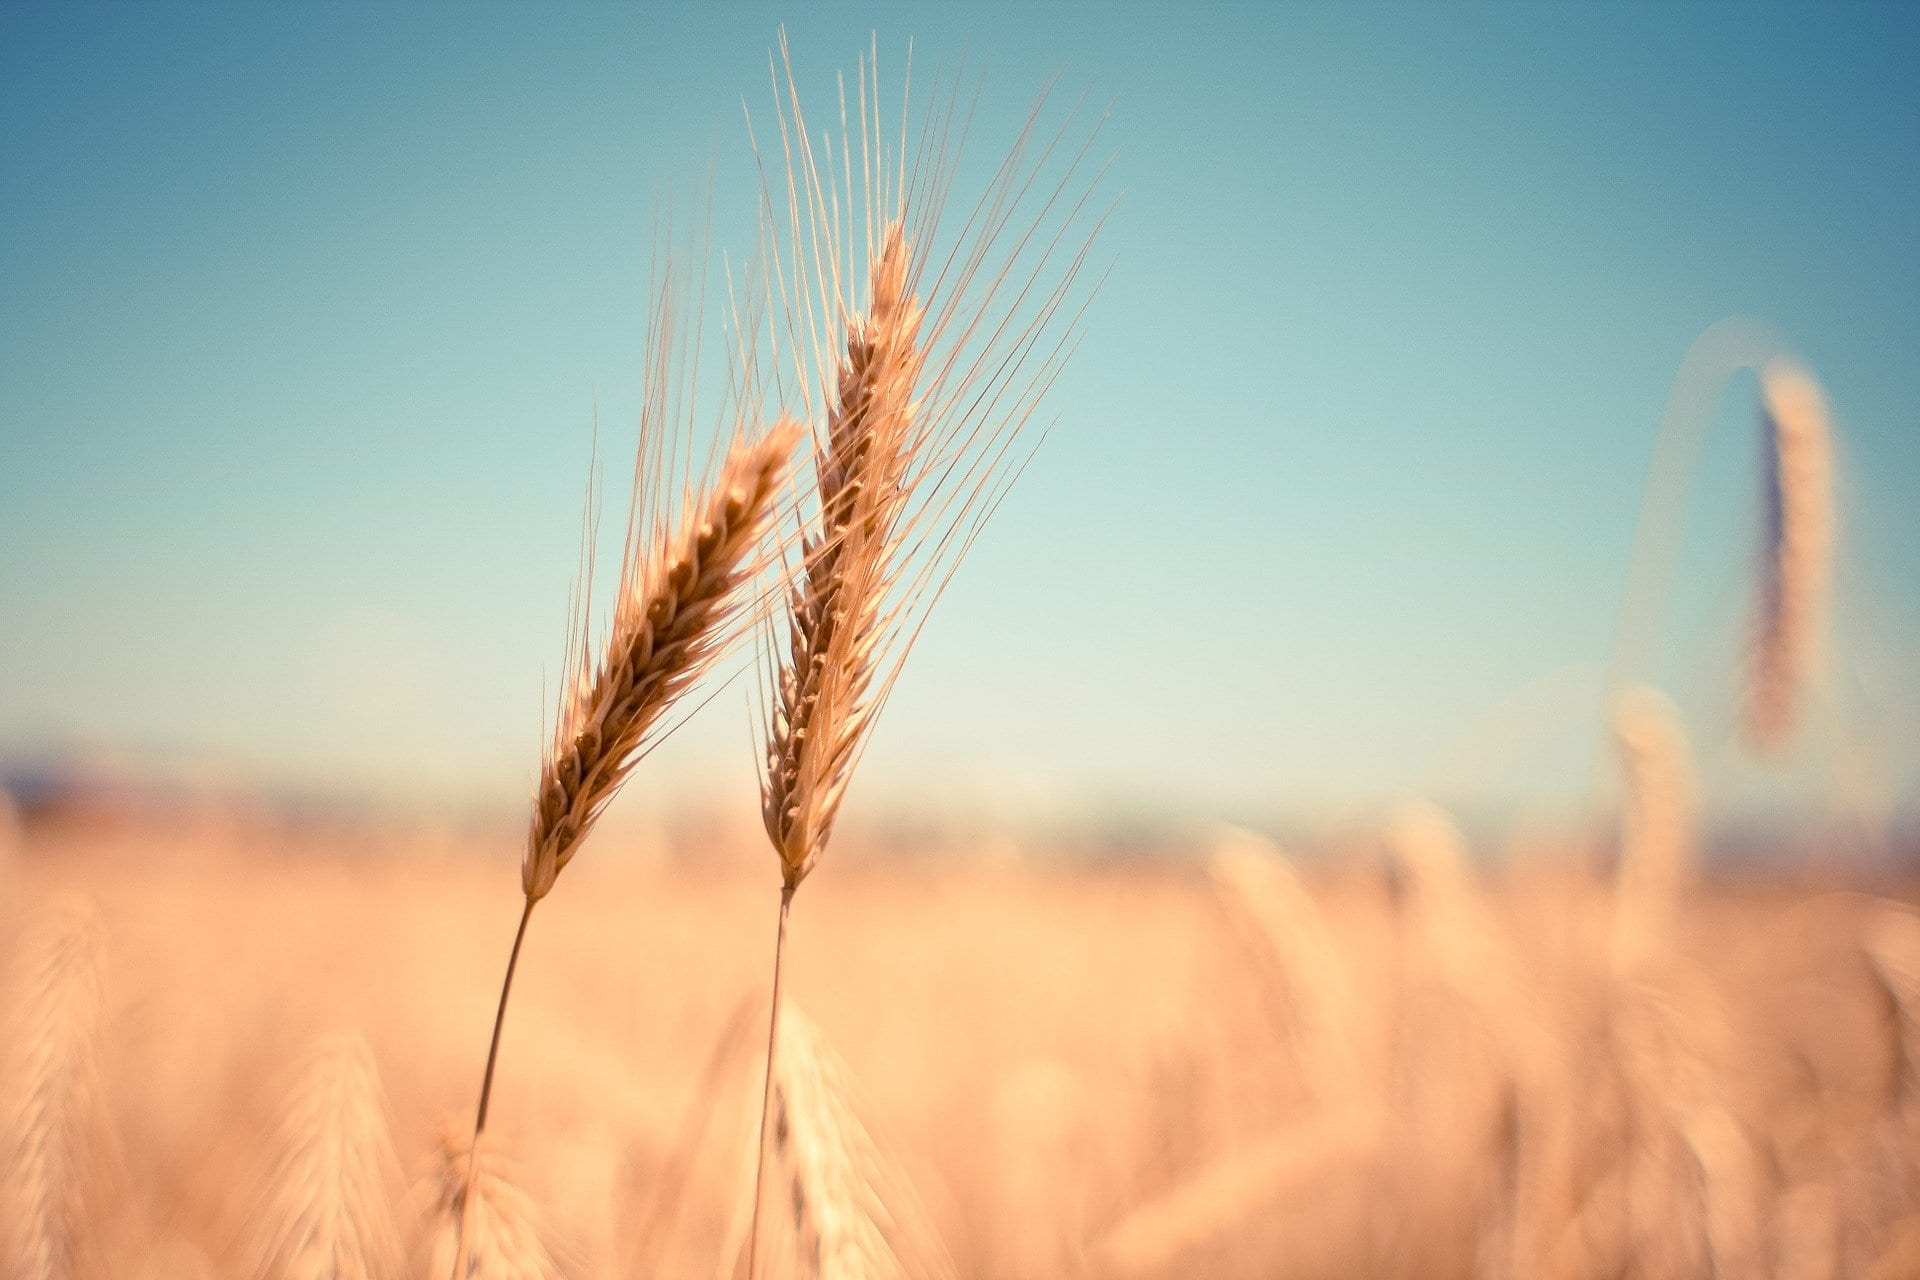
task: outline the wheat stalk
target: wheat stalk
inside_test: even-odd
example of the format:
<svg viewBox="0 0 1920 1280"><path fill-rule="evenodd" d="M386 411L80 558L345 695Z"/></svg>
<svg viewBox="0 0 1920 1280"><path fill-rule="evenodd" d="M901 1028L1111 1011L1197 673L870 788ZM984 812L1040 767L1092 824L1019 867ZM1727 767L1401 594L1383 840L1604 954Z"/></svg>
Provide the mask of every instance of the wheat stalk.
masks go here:
<svg viewBox="0 0 1920 1280"><path fill-rule="evenodd" d="M547 752L536 793L522 869L524 901L502 984L476 1113L475 1140L485 1127L507 1003L532 912L551 889L602 811L647 748L658 739L665 714L675 701L740 635L755 611L748 587L762 568L756 552L772 523L800 427L785 418L758 439L736 435L714 481L697 501L687 501L681 526L667 537L653 536L641 517L638 491L610 634L599 662L589 665L583 650L577 653L553 744ZM643 425L642 463L635 472L645 472L647 440Z"/></svg>
<svg viewBox="0 0 1920 1280"><path fill-rule="evenodd" d="M782 976L791 899L826 847L852 775L925 616L1013 476L1009 449L1065 358L1078 316L1056 325L1087 255L1086 240L1057 266L1056 251L1080 234L1085 189L1047 231L1056 202L1069 196L1085 147L1037 208L1028 198L1061 133L1030 159L1031 124L1021 133L944 261L930 250L953 167L946 148L951 116L931 115L910 170L903 104L898 143L889 142L881 121L877 42L858 70L857 131L846 123L844 86L838 173L829 138L814 150L782 30L774 82L775 113L785 161L784 220L769 188L764 205L770 236L784 248L772 254L767 294L783 302L791 357L814 424L811 510L799 516L797 561L788 564L783 656L773 663L761 797L762 821L782 869L759 1150L748 1250L748 1276L753 1280L779 1034Z"/></svg>
<svg viewBox="0 0 1920 1280"><path fill-rule="evenodd" d="M1747 735L1762 751L1778 752L1792 731L1802 690L1818 661L1834 544L1831 425L1819 386L1807 371L1789 360L1776 359L1762 370L1765 489L1759 601L1747 703Z"/></svg>
<svg viewBox="0 0 1920 1280"><path fill-rule="evenodd" d="M1614 894L1613 957L1616 965L1628 969L1671 950L1680 903L1694 876L1695 783L1691 757L1678 712L1667 699L1648 687L1634 687L1616 698L1612 720L1616 748L1626 784Z"/></svg>
<svg viewBox="0 0 1920 1280"><path fill-rule="evenodd" d="M312 1054L275 1135L275 1160L265 1182L263 1208L256 1220L249 1273L258 1280L397 1280L402 1251L392 1209L397 1172L377 1070L367 1046L358 1037L344 1036L324 1041Z"/></svg>
<svg viewBox="0 0 1920 1280"><path fill-rule="evenodd" d="M103 931L91 906L77 901L50 909L32 921L21 940L5 1006L4 1040L0 1042L0 1264L0 1273L12 1280L67 1280L79 1273L88 1200L87 1189L99 1087L104 957Z"/></svg>

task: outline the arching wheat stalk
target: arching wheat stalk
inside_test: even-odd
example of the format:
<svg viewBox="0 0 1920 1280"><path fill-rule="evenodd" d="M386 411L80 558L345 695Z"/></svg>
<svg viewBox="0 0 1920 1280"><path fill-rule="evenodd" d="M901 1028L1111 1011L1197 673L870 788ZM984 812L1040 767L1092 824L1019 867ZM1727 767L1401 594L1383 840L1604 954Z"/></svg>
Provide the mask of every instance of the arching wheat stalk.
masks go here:
<svg viewBox="0 0 1920 1280"><path fill-rule="evenodd" d="M941 235L940 218L955 167L953 102L936 88L918 140L910 145L904 102L896 142L883 127L876 47L860 65L852 126L843 85L838 158L830 135L816 142L807 127L783 32L773 94L786 178L778 199L769 182L764 210L774 251L766 293L782 305L792 373L814 428L811 502L803 507L787 573L785 630L773 643L761 817L782 871L761 1128L748 1249L748 1275L753 1278L779 1037L782 977L790 902L828 844L848 784L925 614L1018 469L1011 447L1069 350L1078 319L1076 285L1094 231L1085 222L1089 191L1080 174L1093 137L1064 150L1073 122L1042 138L1031 118L956 236Z"/></svg>
<svg viewBox="0 0 1920 1280"><path fill-rule="evenodd" d="M1792 361L1777 358L1762 370L1765 479L1759 595L1746 711L1748 736L1762 751L1780 751L1794 726L1802 691L1818 662L1833 553L1834 530L1831 428L1823 397L1812 376Z"/></svg>

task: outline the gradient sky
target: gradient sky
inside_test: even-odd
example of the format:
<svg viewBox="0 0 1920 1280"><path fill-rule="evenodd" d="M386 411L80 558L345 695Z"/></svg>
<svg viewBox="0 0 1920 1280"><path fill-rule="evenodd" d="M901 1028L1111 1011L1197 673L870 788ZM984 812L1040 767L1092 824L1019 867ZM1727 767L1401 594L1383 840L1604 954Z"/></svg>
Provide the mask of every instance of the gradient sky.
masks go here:
<svg viewBox="0 0 1920 1280"><path fill-rule="evenodd" d="M943 804L1211 813L1337 812L1429 786L1521 796L1580 787L1657 418L1689 344L1721 317L1750 313L1778 328L1824 380L1842 427L1846 535L1835 665L1820 732L1853 766L1800 765L1810 795L1868 773L1882 801L1914 800L1920 569L1920 22L1911 11L1470 9L1087 7L968 10L896 2L880 8L267 7L0 7L0 757L75 747L213 761L274 782L467 798L525 788L560 647L594 407L609 455L631 447L656 207L712 173L722 241L751 178L739 103L766 101L766 53L783 19L817 102L877 29L883 55L987 69L976 142L1008 138L1049 73L1113 106L1109 279L1054 399L1055 431L936 613L884 722L862 786ZM1771 786L1725 749L1750 564L1756 466L1751 376L1732 381L1702 456L1660 680L1680 701L1728 797ZM743 697L724 696L660 758L659 788L717 777L746 793L753 764Z"/></svg>

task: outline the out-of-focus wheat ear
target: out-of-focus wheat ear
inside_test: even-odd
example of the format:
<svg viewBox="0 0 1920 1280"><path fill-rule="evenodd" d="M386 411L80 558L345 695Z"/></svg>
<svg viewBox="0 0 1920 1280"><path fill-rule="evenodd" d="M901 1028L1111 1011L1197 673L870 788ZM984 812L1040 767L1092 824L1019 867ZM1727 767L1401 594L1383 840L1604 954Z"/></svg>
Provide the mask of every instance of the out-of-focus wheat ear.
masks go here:
<svg viewBox="0 0 1920 1280"><path fill-rule="evenodd" d="M1762 752L1775 753L1785 746L1820 661L1835 535L1831 426L1820 386L1806 370L1790 360L1775 359L1761 371L1764 480L1760 579L1746 711L1747 736Z"/></svg>
<svg viewBox="0 0 1920 1280"><path fill-rule="evenodd" d="M1696 786L1690 750L1679 714L1670 701L1653 689L1636 686L1618 695L1611 718L1616 750L1625 781L1615 882L1612 942L1614 964L1630 969L1672 951L1681 904L1695 877Z"/></svg>
<svg viewBox="0 0 1920 1280"><path fill-rule="evenodd" d="M1467 842L1452 818L1437 805L1419 800L1402 805L1387 825L1385 839L1390 881L1401 916L1435 977L1466 995L1492 982L1504 986L1512 980L1513 959L1475 880Z"/></svg>
<svg viewBox="0 0 1920 1280"><path fill-rule="evenodd" d="M250 1233L248 1274L256 1280L399 1280L404 1252L395 1216L399 1171L389 1132L383 1093L371 1051L358 1036L338 1036L321 1042L308 1059L273 1138L273 1162L265 1178Z"/></svg>
<svg viewBox="0 0 1920 1280"><path fill-rule="evenodd" d="M768 1211L756 1263L758 1274L809 1280L938 1280L954 1275L954 1267L900 1164L886 1153L859 1116L849 1071L803 1012L789 1005L781 1017L779 1050L775 1057L766 1178ZM722 1274L734 1274L743 1262L741 1231L734 1232L727 1243Z"/></svg>
<svg viewBox="0 0 1920 1280"><path fill-rule="evenodd" d="M1360 1083L1357 1055L1353 1041L1351 1011L1358 1005L1350 976L1321 912L1280 849L1262 836L1234 828L1220 828L1211 837L1207 868L1222 904L1261 957L1264 978L1274 998L1287 1040L1312 1093L1323 1103L1349 1096Z"/></svg>
<svg viewBox="0 0 1920 1280"><path fill-rule="evenodd" d="M542 1216L533 1198L519 1185L511 1165L482 1135L477 1153L461 1128L449 1123L443 1131L438 1154L414 1194L423 1210L411 1271L416 1280L441 1280L457 1274L457 1280L560 1280L570 1274L556 1256ZM455 1273L464 1248L464 1269Z"/></svg>
<svg viewBox="0 0 1920 1280"><path fill-rule="evenodd" d="M6 986L0 1037L0 1264L0 1273L12 1280L68 1280L82 1272L86 1236L91 1156L98 1119L104 971L104 932L91 905L73 901L45 910L24 928Z"/></svg>

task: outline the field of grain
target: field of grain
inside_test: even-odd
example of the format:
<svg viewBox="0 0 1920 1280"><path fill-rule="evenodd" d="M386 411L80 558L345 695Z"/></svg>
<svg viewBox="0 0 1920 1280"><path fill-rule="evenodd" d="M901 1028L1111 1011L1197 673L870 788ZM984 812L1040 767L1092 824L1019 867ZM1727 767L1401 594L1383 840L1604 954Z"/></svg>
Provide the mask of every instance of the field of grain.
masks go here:
<svg viewBox="0 0 1920 1280"><path fill-rule="evenodd" d="M1900 733L1899 681L1835 663L1847 562L1841 430L1810 360L1758 321L1721 320L1685 356L1657 430L1610 636L1590 633L1593 698L1554 730L1600 748L1590 785L1562 785L1533 826L1491 801L1470 824L1425 799L1372 797L1293 846L1189 813L1127 847L1030 825L998 842L928 812L842 818L901 673L967 555L1056 421L1051 395L1100 302L1112 194L1103 109L1052 81L982 144L972 73L896 71L877 34L832 80L801 76L783 28L745 120L756 189L716 183L757 225L749 243L715 246L715 220L661 218L648 289L632 487L608 490L596 446L544 740L526 743L532 802L476 801L459 827L420 793L378 811L336 792L305 806L234 765L210 789L121 787L25 766L20 807L0 790L0 1280L1132 1280L1166 1276L1426 1280L1893 1280L1920 1275L1920 913L1886 738ZM1692 484L1729 386L1759 465L1740 479L1748 557L1690 630L1725 638L1682 706L1656 686L1674 674L1673 576L1697 493L1724 503L1732 478ZM752 726L758 795L700 828L638 827L654 748L720 696ZM1236 700L1248 681L1212 664L1223 624L1188 621L1193 582L1137 572L1122 591L1158 665L1101 692L1152 769L1174 667ZM1310 529L1253 550L1224 595L1250 597L1280 556L1324 557L1345 599L1383 588ZM1125 514L1200 560L1223 555L1157 493ZM1454 616L1396 636L1399 661L1486 608L1463 587ZM1183 380L1180 298L1155 312L1167 380ZM1048 520L1083 523L1109 487L1084 472ZM1037 606L1006 597L983 611L1005 633L1029 627ZM396 706L435 659L380 674ZM1242 651L1295 678L1263 634ZM1170 457L1192 424L1152 424ZM1310 742L1312 716L1262 730ZM667 795L676 822L714 797ZM1181 412L1214 412L1203 377Z"/></svg>
<svg viewBox="0 0 1920 1280"><path fill-rule="evenodd" d="M1610 961L1608 896L1563 858L1472 869L1457 898L1422 897L1382 846L1301 869L1303 889L1258 877L1277 855L1242 837L1202 858L1131 868L1063 870L955 861L941 871L851 867L803 901L786 990L839 1059L898 1225L922 1204L928 1228L902 1247L903 1268L967 1276L1907 1275L1920 1243L1915 1123L1920 1114L1920 915L1864 894L1754 885L1708 888L1684 907L1672 949L1625 980ZM76 1098L84 1164L69 1171L86 1276L243 1276L272 1217L276 1138L314 1049L344 1034L364 1039L379 1079L377 1130L396 1160L390 1199L376 1206L414 1255L443 1139L463 1137L512 906L513 860L401 843L249 840L53 830L31 833L7 870L8 1062L17 1071L48 993L23 979L50 929L95 931L100 985L85 1044L96 1083ZM765 1001L767 878L697 867L641 867L611 852L555 896L526 960L498 1087L498 1138L560 1275L726 1274L729 1225L746 1194L759 1066L736 1024Z"/></svg>

